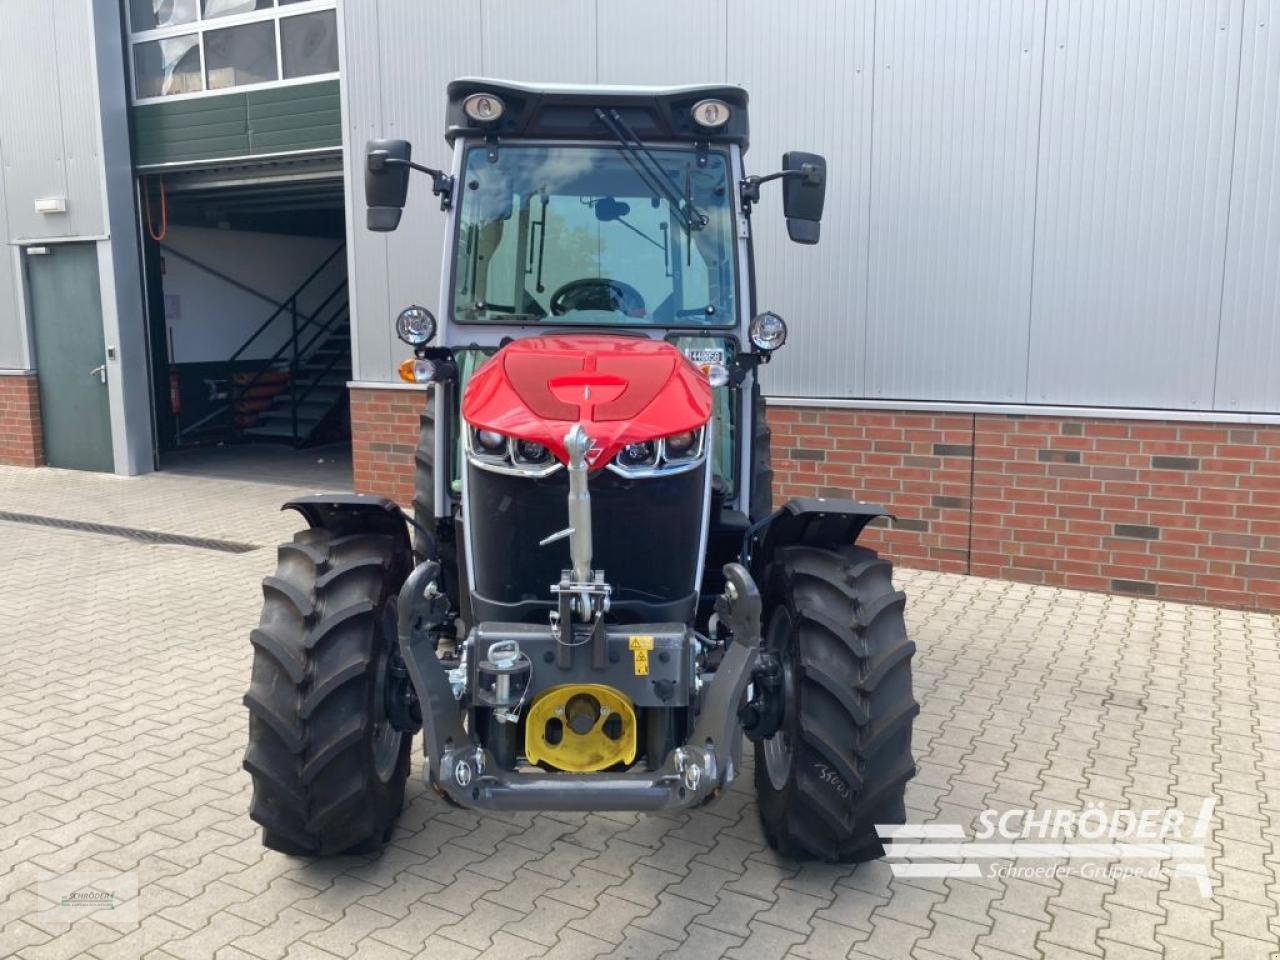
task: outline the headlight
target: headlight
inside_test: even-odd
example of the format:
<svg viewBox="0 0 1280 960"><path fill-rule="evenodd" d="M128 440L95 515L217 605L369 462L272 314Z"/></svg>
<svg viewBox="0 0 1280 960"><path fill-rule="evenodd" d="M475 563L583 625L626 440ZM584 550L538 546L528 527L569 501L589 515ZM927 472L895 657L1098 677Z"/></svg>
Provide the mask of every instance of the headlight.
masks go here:
<svg viewBox="0 0 1280 960"><path fill-rule="evenodd" d="M550 452L545 446L533 441L520 439L516 444L516 453L518 460L531 464L541 464L547 462L550 457Z"/></svg>
<svg viewBox="0 0 1280 960"><path fill-rule="evenodd" d="M714 388L722 387L728 384L730 379L729 369L725 364L714 362L704 366L704 370L708 379L709 384Z"/></svg>
<svg viewBox="0 0 1280 960"><path fill-rule="evenodd" d="M495 431L481 429L476 431L474 435L479 448L486 453L497 454L502 453L508 440L504 435Z"/></svg>
<svg viewBox="0 0 1280 960"><path fill-rule="evenodd" d="M398 316L396 322L397 335L404 342L412 346L421 346L427 343L435 336L437 328L436 321L433 315L422 306L413 305L404 309Z"/></svg>
<svg viewBox="0 0 1280 960"><path fill-rule="evenodd" d="M665 449L668 456L677 458L686 456L693 452L695 443L697 438L695 432L689 431L665 438Z"/></svg>
<svg viewBox="0 0 1280 960"><path fill-rule="evenodd" d="M755 316L752 320L749 327L749 336L755 347L761 351L770 352L774 351L785 343L787 334L787 328L785 322L778 314L771 312L765 312Z"/></svg>
<svg viewBox="0 0 1280 960"><path fill-rule="evenodd" d="M707 431L709 427L702 428L671 435L659 440L635 442L624 446L605 467L612 472L633 479L668 475L680 473L695 469L706 460Z"/></svg>
<svg viewBox="0 0 1280 960"><path fill-rule="evenodd" d="M489 123L498 120L502 115L505 109L505 105L501 99L491 93L477 92L465 98L462 105L464 111L469 118L481 123Z"/></svg>
<svg viewBox="0 0 1280 960"><path fill-rule="evenodd" d="M653 464L656 460L656 448L654 442L646 441L627 445L618 453L618 462L627 467L639 467Z"/></svg>
<svg viewBox="0 0 1280 960"><path fill-rule="evenodd" d="M702 127L711 128L717 128L722 126L728 121L731 112L728 104L720 100L714 99L707 99L698 102L692 107L691 113L695 122Z"/></svg>
<svg viewBox="0 0 1280 960"><path fill-rule="evenodd" d="M472 426L466 434L465 452L470 465L488 472L521 477L540 478L549 476L564 468L563 464L556 460L548 447L533 440L509 437L498 431Z"/></svg>

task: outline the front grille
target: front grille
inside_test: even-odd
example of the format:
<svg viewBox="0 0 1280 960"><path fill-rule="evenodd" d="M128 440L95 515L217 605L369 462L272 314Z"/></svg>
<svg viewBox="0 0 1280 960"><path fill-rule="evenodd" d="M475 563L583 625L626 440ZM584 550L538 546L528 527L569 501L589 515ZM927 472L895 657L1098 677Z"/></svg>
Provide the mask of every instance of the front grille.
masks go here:
<svg viewBox="0 0 1280 960"><path fill-rule="evenodd" d="M614 587L614 612L653 613L652 607L685 600L695 592L705 500L705 464L697 469L673 475L631 480L603 469L591 474L594 568L603 570L607 581ZM538 541L567 527L567 471L542 479L500 475L468 465L467 509L475 594L501 604L534 604L542 620L553 599L549 588L571 564L567 538L541 548Z"/></svg>

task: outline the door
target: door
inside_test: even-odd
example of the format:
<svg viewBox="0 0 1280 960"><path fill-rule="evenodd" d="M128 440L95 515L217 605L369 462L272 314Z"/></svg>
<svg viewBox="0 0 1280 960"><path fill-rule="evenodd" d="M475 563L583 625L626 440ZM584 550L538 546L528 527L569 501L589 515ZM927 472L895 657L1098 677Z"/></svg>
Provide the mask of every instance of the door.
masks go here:
<svg viewBox="0 0 1280 960"><path fill-rule="evenodd" d="M33 332L45 455L49 466L108 472L114 468L106 379L107 373L96 247L91 242L28 248L25 256L29 310Z"/></svg>

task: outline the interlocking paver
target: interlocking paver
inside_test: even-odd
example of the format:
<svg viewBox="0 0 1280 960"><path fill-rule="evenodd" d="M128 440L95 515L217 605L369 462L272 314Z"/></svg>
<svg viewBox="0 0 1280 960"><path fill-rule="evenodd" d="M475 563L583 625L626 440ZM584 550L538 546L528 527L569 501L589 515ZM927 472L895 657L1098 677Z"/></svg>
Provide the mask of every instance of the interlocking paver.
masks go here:
<svg viewBox="0 0 1280 960"><path fill-rule="evenodd" d="M751 762L720 805L688 814L483 814L452 809L422 787L417 757L403 816L384 855L305 861L263 851L246 812L251 784L240 766L246 726L241 704L263 576L298 520L277 510L290 491L278 485L163 474L129 480L59 471L0 468L0 499L8 509L258 543L265 549L234 556L7 523L0 529L0 953L26 957L221 957L225 958L719 956L982 958L1273 956L1280 924L1280 618L900 570L918 650L916 688L923 705L915 736L919 772L906 797L913 816L974 828L979 810L1104 800L1114 806L1197 808L1207 795L1218 801L1206 843L1214 896L1204 899L1189 879L1084 877L896 880L885 861L853 867L788 864L767 848L754 808ZM136 920L57 922L39 885L75 868L136 874Z"/></svg>

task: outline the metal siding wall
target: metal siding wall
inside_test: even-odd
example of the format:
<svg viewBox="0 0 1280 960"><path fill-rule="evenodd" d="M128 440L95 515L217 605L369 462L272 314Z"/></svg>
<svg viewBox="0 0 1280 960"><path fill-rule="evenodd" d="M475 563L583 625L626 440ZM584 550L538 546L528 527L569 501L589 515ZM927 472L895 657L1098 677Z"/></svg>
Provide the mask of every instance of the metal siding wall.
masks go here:
<svg viewBox="0 0 1280 960"><path fill-rule="evenodd" d="M62 157L67 195L66 236L94 236L108 233L104 219L103 171L98 142L98 93L91 65L94 61L93 27L89 15L89 4L82 0L54 0L51 5L57 48L56 68L62 142Z"/></svg>
<svg viewBox="0 0 1280 960"><path fill-rule="evenodd" d="M597 0L541 0L533 4L525 0L480 0L483 49L483 72L485 76L534 82L592 83L599 82L597 71Z"/></svg>
<svg viewBox="0 0 1280 960"><path fill-rule="evenodd" d="M777 186L767 187L755 218L760 306L780 310L792 324L791 342L764 374L772 395L1016 402L1214 409L1231 410L1280 410L1280 280L1280 174L1276 170L1280 54L1264 0L1171 4L1158 0L986 0L980 5L798 0L782 18L767 0L662 0L644 5L610 0L455 0L444 7L407 0L348 0L342 5L358 378L388 381L401 354L389 318L408 301L436 305L442 221L423 178L415 176L402 229L387 239L364 229L361 147L369 136L406 136L426 162L444 164L443 91L448 79L479 74L531 81L669 83L727 80L749 88L753 112L752 172L770 172L785 149L814 149L830 159L827 214L818 248L795 247L786 238ZM1237 76L1243 68L1236 144Z"/></svg>
<svg viewBox="0 0 1280 960"><path fill-rule="evenodd" d="M97 153L95 89L92 70L92 35L87 6L82 0L10 0L4 8L4 27L0 31L0 123L5 168L4 187L10 240L101 235L104 231L100 163ZM35 212L34 198L65 195L68 213L47 215Z"/></svg>
<svg viewBox="0 0 1280 960"><path fill-rule="evenodd" d="M600 83L642 85L655 83L657 77L665 84L727 83L727 0L650 0L644 3L606 0L599 4L599 42L598 71ZM636 42L651 33L655 24L679 24L679 30L666 30L662 44Z"/></svg>
<svg viewBox="0 0 1280 960"><path fill-rule="evenodd" d="M1215 397L1216 409L1280 412L1280 20L1272 19L1277 7L1263 0L1247 0L1243 21L1242 61L1223 302Z"/></svg>
<svg viewBox="0 0 1280 960"><path fill-rule="evenodd" d="M31 362L27 352L23 313L19 301L21 286L18 274L18 258L14 255L15 251L5 241L8 236L6 211L4 201L4 179L3 156L0 152L0 369L27 369ZM0 142L0 151L4 148Z"/></svg>
<svg viewBox="0 0 1280 960"><path fill-rule="evenodd" d="M865 313L873 45L873 4L848 4L835 0L801 0L788 4L782 17L775 2L735 2L728 24L728 81L746 86L752 101L752 145L746 159L749 172L764 174L778 169L782 154L791 148L823 153L829 160L826 206L821 243L814 248L792 244L786 236L779 183L762 188L762 202L753 212L759 307L775 309L788 319L791 330L789 344L763 372L766 391L784 395L855 396L864 390L863 349Z"/></svg>
<svg viewBox="0 0 1280 960"><path fill-rule="evenodd" d="M879 398L956 399L1004 402L1023 399L1035 205L1035 164L1044 28L1043 5L1033 0L984 0L980 3L926 4L900 0L877 6L874 121L871 144L871 242L865 351L867 376L864 395Z"/></svg>
<svg viewBox="0 0 1280 960"><path fill-rule="evenodd" d="M435 166L448 166L450 153L443 139L445 87L452 78L482 73L480 12L476 4L461 0L427 5L416 0L357 0L344 4L344 81L347 87L349 146L347 158L352 200L348 232L352 242L352 282L357 380L391 380L404 351L394 336L392 320L400 308L415 301L436 310L444 222L426 177L416 174L410 180L410 199L398 231L389 235L366 230L363 191L364 143L371 137L403 137L413 142L415 160Z"/></svg>
<svg viewBox="0 0 1280 960"><path fill-rule="evenodd" d="M1212 408L1217 329L1222 286L1241 22L1239 0L1174 4L1163 0L1091 0L1075 3L1053 0L1049 9L1040 158L1028 402L1204 409Z"/></svg>

